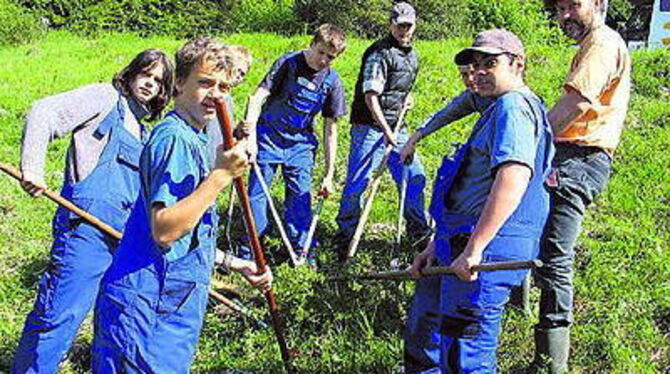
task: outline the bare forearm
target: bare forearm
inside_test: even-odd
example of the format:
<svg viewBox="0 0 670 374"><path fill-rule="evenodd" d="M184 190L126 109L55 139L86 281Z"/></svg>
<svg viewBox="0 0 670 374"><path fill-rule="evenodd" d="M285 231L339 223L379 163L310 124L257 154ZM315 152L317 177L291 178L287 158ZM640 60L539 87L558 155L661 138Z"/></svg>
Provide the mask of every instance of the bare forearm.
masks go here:
<svg viewBox="0 0 670 374"><path fill-rule="evenodd" d="M152 234L155 241L162 247L168 247L175 241L192 230L197 224L205 212L216 200L217 196L221 190L230 184L232 180L232 175L224 170L220 169L215 169L210 174L196 189L193 193L184 198L173 205L166 207L160 207L156 206L152 208Z"/></svg>
<svg viewBox="0 0 670 374"><path fill-rule="evenodd" d="M496 235L502 226L517 208L527 188L531 175L531 170L526 166L514 163L508 163L501 166L496 173L496 177L481 215L470 240L468 247L473 254L480 255L490 242Z"/></svg>
<svg viewBox="0 0 670 374"><path fill-rule="evenodd" d="M378 125L382 127L383 131L390 133L391 130L383 114L379 101L378 94L374 92L368 92L365 96L365 101L367 106L371 113L374 120Z"/></svg>
<svg viewBox="0 0 670 374"><path fill-rule="evenodd" d="M326 172L325 174L326 178L332 178L334 175L334 167L336 158L337 146L337 118L325 118L324 135L324 142L325 162Z"/></svg>

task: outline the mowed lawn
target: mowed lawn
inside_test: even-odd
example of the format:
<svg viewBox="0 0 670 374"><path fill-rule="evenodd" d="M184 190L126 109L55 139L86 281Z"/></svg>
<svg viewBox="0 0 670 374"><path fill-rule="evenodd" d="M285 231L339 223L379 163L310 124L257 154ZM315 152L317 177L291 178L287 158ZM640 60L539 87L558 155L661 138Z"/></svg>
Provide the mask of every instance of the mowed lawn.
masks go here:
<svg viewBox="0 0 670 374"><path fill-rule="evenodd" d="M668 249L670 218L670 55L669 51L634 52L634 92L622 145L615 157L614 173L607 191L590 210L578 247L576 287L576 320L573 332L572 366L576 373L653 373L670 371L670 256ZM314 273L305 268L293 269L284 264L275 268L277 296L286 316L289 344L295 349L297 366L306 373L390 373L402 363L402 326L412 289L411 283L352 282L339 284L328 280L326 273L341 271L329 249L339 197L338 192L326 202L318 232L322 245L320 257L324 272ZM115 34L91 40L56 31L37 44L0 48L0 162L18 166L22 119L31 102L39 98L90 83L106 82L140 50L156 46L172 54L184 41L165 38L141 38L125 34ZM26 315L32 306L39 277L47 265L50 240L50 220L56 206L45 199L30 199L11 178L0 175L0 372L7 372ZM207 316L193 372L221 373L228 369L252 370L260 373L281 371L281 363L272 330L257 327L249 320L214 312L214 307ZM470 41L463 39L417 43L422 65L414 94L416 104L406 120L411 131L463 89L452 62L453 55ZM408 262L413 257L408 242L402 252L391 245L397 211L397 191L387 175L378 197L355 264L348 271L382 270L388 268L390 259L397 256ZM250 48L255 60L246 82L235 90L236 114L242 115L244 101L275 59L285 52L306 47L308 36L289 38L266 34L222 35L223 40ZM529 45L527 83L551 105L556 101L574 49L568 46ZM506 373L526 367L532 356L532 326L536 320L538 291L532 289L533 317L514 311L506 313L499 356L501 372ZM474 117L446 128L420 143L420 152L430 182L443 155L453 150L452 142L465 140ZM371 41L351 40L348 49L334 64L342 77L350 103L362 52ZM60 188L67 139L54 142L47 155L47 182L52 189ZM342 183L345 177L350 127L344 119L340 124L336 179ZM239 285L245 294L240 299L260 317L266 315L263 301L235 276L222 281ZM63 366L64 373L85 372L80 356ZM76 340L84 346L91 338L89 322ZM319 152L315 179L318 183L323 171L323 154ZM279 201L284 192L279 183L272 188ZM220 201L222 213L226 209L227 192ZM278 240L270 240L270 248L278 247Z"/></svg>

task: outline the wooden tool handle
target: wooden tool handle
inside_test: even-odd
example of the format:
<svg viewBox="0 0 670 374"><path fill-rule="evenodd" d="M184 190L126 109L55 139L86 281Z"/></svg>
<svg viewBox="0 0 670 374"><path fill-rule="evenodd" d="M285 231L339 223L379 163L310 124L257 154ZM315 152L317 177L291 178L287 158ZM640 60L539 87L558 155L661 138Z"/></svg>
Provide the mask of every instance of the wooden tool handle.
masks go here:
<svg viewBox="0 0 670 374"><path fill-rule="evenodd" d="M267 262L258 237L248 194L243 177L238 177L233 180L242 208L244 214L244 218L251 246L254 252L254 260L257 266L259 275L267 271ZM277 303L274 292L271 289L265 292L265 297L269 307L274 330L286 371L290 373L296 372L292 364L292 358L285 337L283 325L283 319ZM232 124L232 120L225 102L219 99L215 101L215 106L223 137L224 149L229 150L235 146L235 141L233 137Z"/></svg>
<svg viewBox="0 0 670 374"><path fill-rule="evenodd" d="M55 192L47 188L42 192L46 197L59 205L81 217L83 219L106 234L115 239L120 240L122 236L122 233L90 214L75 205ZM23 179L21 172L8 165L0 163L0 170L1 170L15 179L21 183Z"/></svg>

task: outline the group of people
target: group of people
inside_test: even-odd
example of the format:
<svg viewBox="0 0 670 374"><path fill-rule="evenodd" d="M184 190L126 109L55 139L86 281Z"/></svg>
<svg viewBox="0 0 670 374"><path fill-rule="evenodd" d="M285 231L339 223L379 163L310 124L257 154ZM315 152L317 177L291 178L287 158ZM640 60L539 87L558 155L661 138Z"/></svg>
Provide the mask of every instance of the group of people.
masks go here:
<svg viewBox="0 0 670 374"><path fill-rule="evenodd" d="M204 318L210 277L215 264L240 273L259 290L270 289L273 278L270 270L260 273L245 247L235 254L216 250L218 219L214 204L218 194L252 166L260 171L250 175L249 191L255 223L261 236L267 232L268 197L262 189L280 169L285 183L284 216L289 239L296 248L309 248L313 168L318 141L313 126L319 112L324 118L325 175L319 189L333 191L338 119L346 114L343 83L331 64L347 47L343 30L327 23L317 29L307 50L288 53L278 58L253 93L238 127L239 144L229 150L222 149L216 116L217 100L232 107L231 90L243 80L253 60L246 48L203 37L190 40L177 51L175 66L163 52L153 49L142 52L108 84L90 85L43 99L34 104L26 118L21 151L22 188L35 197L44 191L44 158L50 140L72 134L61 195L124 234L119 242L61 207L53 219L54 240L49 265L41 280L35 305L28 316L14 359L12 373L54 373L86 315L95 305L92 368L95 373L188 373ZM363 54L351 110L351 140L346 180L337 217L337 249L343 259L361 214L363 194L374 170L381 164L386 144L393 147L387 164L398 187L406 174L407 188L404 215L410 235L431 238L409 269L419 279L406 326L404 365L406 373L495 373L501 318L512 287L519 285L528 271L512 270L477 274L471 268L481 263L540 258L546 264L534 275L541 290L540 320L535 329L536 356L531 370L567 371L573 292L572 286L574 246L586 208L604 188L611 170L611 160L622 130L630 94L630 58L621 37L604 24L607 0L556 0L561 30L580 45L558 101L549 111L524 81L527 61L524 45L516 35L503 29L485 30L453 58L467 88L409 137L399 118L412 104L411 92L419 70L419 60L411 41L418 22L414 8L403 1L392 6L388 35L372 44ZM429 209L436 228L431 228L424 206L425 174L416 148L419 141L446 125L476 112L480 115L467 141L444 159L436 177ZM436 262L454 269L456 277L421 277L422 270ZM175 106L148 135L142 120L159 118L172 98Z"/></svg>

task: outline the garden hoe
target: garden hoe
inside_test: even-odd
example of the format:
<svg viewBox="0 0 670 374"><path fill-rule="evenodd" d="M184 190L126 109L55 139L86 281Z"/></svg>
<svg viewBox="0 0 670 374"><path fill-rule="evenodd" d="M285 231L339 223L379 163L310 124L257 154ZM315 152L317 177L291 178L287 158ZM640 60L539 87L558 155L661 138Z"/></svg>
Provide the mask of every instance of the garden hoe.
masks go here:
<svg viewBox="0 0 670 374"><path fill-rule="evenodd" d="M487 263L473 266L471 271L478 272L485 272L511 270L530 269L542 268L543 264L540 260L530 260L528 261L519 261L499 262ZM375 273L367 273L358 275L338 276L329 278L330 281L368 280L392 280L397 281L410 280L414 279L408 270L394 271ZM430 276L453 275L455 271L449 266L444 267L429 267L422 270L421 272L423 276Z"/></svg>
<svg viewBox="0 0 670 374"><path fill-rule="evenodd" d="M387 144L384 153L383 159L373 174L373 178L370 184L370 190L360 218L349 246L348 249L347 258L350 259L354 257L364 229L367 220L371 211L373 201L378 189L391 152L393 149L393 144ZM393 136L395 141L403 124L404 117L408 109L407 103L405 103L397 121Z"/></svg>
<svg viewBox="0 0 670 374"><path fill-rule="evenodd" d="M254 163L253 166L254 171L263 191L263 192L268 200L271 212L281 236L282 240L288 251L292 263L294 267L298 266L302 264L301 259L295 252L286 232L283 225L277 210L276 209L269 188L264 179L259 167L257 163Z"/></svg>
<svg viewBox="0 0 670 374"><path fill-rule="evenodd" d="M322 189L317 195L319 199L312 218L305 243L302 249L300 262L303 263L309 258L309 253L315 232L318 220L321 212L323 208L324 203L327 198L329 194L326 189Z"/></svg>
<svg viewBox="0 0 670 374"><path fill-rule="evenodd" d="M248 236L254 254L254 258L260 275L267 270L267 262L257 234L252 212L248 193L244 181L244 177L241 176L234 179L234 183L242 208ZM270 312L273 327L286 372L291 374L296 372L292 362L292 356L287 344L284 331L283 321L283 317L277 303L275 294L271 288L264 293ZM216 99L215 104L216 112L223 136L224 144L224 148L228 150L234 147L235 143L232 130L232 120L226 104L222 99Z"/></svg>
<svg viewBox="0 0 670 374"><path fill-rule="evenodd" d="M399 204L399 208L397 224L396 233L396 247L400 248L403 229L402 228L404 211L405 209L405 201L407 192L407 188L409 175L409 169L406 163L403 163L402 168L402 173L400 191Z"/></svg>
<svg viewBox="0 0 670 374"><path fill-rule="evenodd" d="M103 222L96 217L83 210L68 200L64 198L57 193L49 189L45 189L43 193L46 197L64 208L77 215L90 224L106 234L117 240L121 240L123 234L112 227ZM235 304L233 301L218 293L211 289L208 294L213 298L237 313L253 318L250 314L245 314L246 308L233 308L229 306ZM17 170L10 166L0 163L0 169L7 174L20 182L23 180L21 173Z"/></svg>

